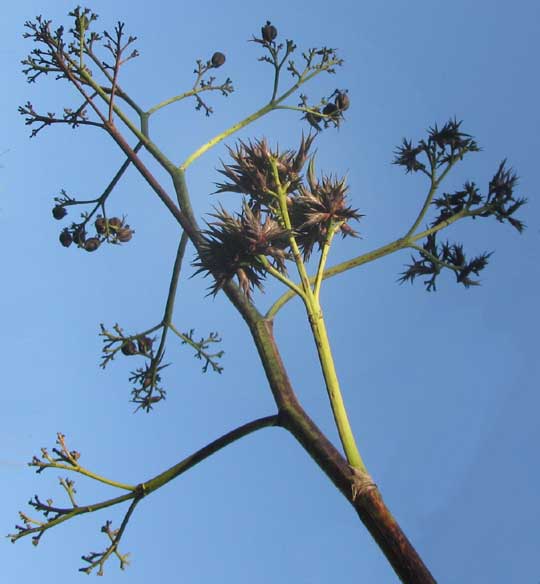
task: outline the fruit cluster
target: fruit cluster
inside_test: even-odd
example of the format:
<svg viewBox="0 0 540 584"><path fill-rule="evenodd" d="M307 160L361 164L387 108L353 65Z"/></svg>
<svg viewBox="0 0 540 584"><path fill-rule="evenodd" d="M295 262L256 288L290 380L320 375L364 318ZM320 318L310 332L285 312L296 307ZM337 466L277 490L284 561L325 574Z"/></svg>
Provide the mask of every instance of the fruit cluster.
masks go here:
<svg viewBox="0 0 540 584"><path fill-rule="evenodd" d="M108 218L98 215L94 223L95 235L89 236L87 230L88 218L81 223L74 223L69 227L64 228L60 234L59 239L62 246L69 247L73 243L89 252L97 250L104 241L115 244L125 243L131 240L134 232L125 221L125 218L114 217ZM63 205L59 204L52 209L53 217L58 220L62 219L67 215L67 211Z"/></svg>

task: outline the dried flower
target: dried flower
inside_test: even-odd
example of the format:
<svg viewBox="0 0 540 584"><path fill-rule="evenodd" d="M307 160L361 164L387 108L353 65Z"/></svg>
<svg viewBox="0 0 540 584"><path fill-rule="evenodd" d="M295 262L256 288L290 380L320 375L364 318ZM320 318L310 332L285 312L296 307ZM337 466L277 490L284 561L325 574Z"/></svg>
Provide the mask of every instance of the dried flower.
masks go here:
<svg viewBox="0 0 540 584"><path fill-rule="evenodd" d="M235 150L229 147L229 152L235 163L227 165L223 163L223 168L219 172L227 177L230 182L216 184L218 192L236 192L248 195L252 206L259 208L263 205L269 208L275 206L275 199L278 189L272 167L273 160L277 167L280 185L287 188L288 194L296 191L300 185L301 181L300 173L308 157L309 150L315 137L309 134L306 139L303 135L298 151L288 150L281 153L279 149L271 150L265 138L247 143L240 141Z"/></svg>
<svg viewBox="0 0 540 584"><path fill-rule="evenodd" d="M307 176L309 189L302 185L298 196L291 198L290 213L297 241L301 248L305 259L309 258L315 243L322 247L326 239L331 225L337 226L343 237L348 235L356 237L356 233L348 224L348 220L357 220L363 216L347 204L347 193L348 187L344 178L340 179L330 176L324 176L320 182L315 178L314 159L312 158L309 164Z"/></svg>
<svg viewBox="0 0 540 584"><path fill-rule="evenodd" d="M395 152L395 157L393 161L393 164L404 166L406 169L406 173L413 172L420 170L426 171L426 166L417 159L418 155L424 151L424 147L420 145L421 146L412 147L412 142L405 139L403 140L402 146L398 147Z"/></svg>
<svg viewBox="0 0 540 584"><path fill-rule="evenodd" d="M450 120L439 130L437 125L429 129L429 141L436 144L442 150L449 146L452 153L461 156L468 151L479 151L478 146L469 134L463 133L460 129L462 122L455 119Z"/></svg>
<svg viewBox="0 0 540 584"><path fill-rule="evenodd" d="M255 286L261 289L266 270L261 256L267 257L279 271L285 271L285 261L288 256L286 249L288 245L289 233L267 214L263 222L261 211L253 210L245 203L241 213L233 216L221 207L213 216L218 220L207 224L209 229L204 232L204 242L199 251L199 258L192 264L199 269L195 273L205 272L213 275L215 282L209 290L215 295L226 283L236 276L244 293L249 296Z"/></svg>

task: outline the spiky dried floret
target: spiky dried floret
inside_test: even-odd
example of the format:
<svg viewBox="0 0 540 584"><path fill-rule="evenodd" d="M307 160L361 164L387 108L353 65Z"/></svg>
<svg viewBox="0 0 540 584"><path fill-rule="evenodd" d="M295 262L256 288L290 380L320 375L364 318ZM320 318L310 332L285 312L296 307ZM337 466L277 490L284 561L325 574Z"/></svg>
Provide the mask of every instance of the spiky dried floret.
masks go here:
<svg viewBox="0 0 540 584"><path fill-rule="evenodd" d="M273 218L266 214L263 220L261 211L252 209L245 203L240 214L232 215L221 207L213 216L218 220L207 224L209 229L204 232L204 241L199 250L199 258L192 264L198 268L196 273L205 272L214 276L215 282L210 288L210 292L215 295L225 284L236 276L244 293L249 296L254 287L262 288L262 282L266 274L266 269L260 256L266 256L277 270L284 272L286 268L285 262L288 257L289 232L281 227Z"/></svg>
<svg viewBox="0 0 540 584"><path fill-rule="evenodd" d="M493 215L498 221L502 222L507 221L521 233L525 229L525 225L521 220L511 217L519 208L527 202L526 198L514 196L514 190L518 183L518 177L512 168L506 168L506 159L500 163L498 170L490 181L488 195L486 199L486 206L489 208L483 216Z"/></svg>
<svg viewBox="0 0 540 584"><path fill-rule="evenodd" d="M308 259L316 242L321 248L327 237L329 227L339 225L338 229L343 237L358 235L347 223L351 220L358 220L362 216L358 211L347 204L347 194L348 188L345 178L340 179L332 176L323 176L319 182L316 178L314 168L314 159L312 158L309 163L307 177L307 186L301 185L298 195L290 199L290 213L296 239L301 249L305 259Z"/></svg>
<svg viewBox="0 0 540 584"><path fill-rule="evenodd" d="M425 164L419 162L417 158L425 149L421 146L412 147L412 142L405 139L403 139L403 143L395 151L395 157L393 161L393 164L404 166L407 173L412 172L416 172L419 170L426 170Z"/></svg>
<svg viewBox="0 0 540 584"><path fill-rule="evenodd" d="M229 147L229 152L234 164L223 164L223 169L219 170L229 181L224 183L217 183L217 193L224 192L235 192L247 195L251 206L257 209L263 207L270 208L275 207L278 188L272 166L272 161L276 162L280 186L286 188L288 193L293 193L299 188L301 181L300 173L308 157L309 150L316 136L308 135L306 139L303 135L298 150L287 150L281 153L278 148L272 150L265 139L246 142L239 141L235 149Z"/></svg>
<svg viewBox="0 0 540 584"><path fill-rule="evenodd" d="M478 151L479 149L477 144L470 134L463 133L460 129L462 122L454 118L445 123L439 130L437 125L429 129L429 141L437 145L442 150L448 147L453 151L459 153L463 153L467 151Z"/></svg>
<svg viewBox="0 0 540 584"><path fill-rule="evenodd" d="M464 252L462 244L452 244L446 242L439 246L436 240L436 234L432 233L426 239L422 247L425 252L417 259L411 256L412 263L408 265L406 270L402 274L398 280L401 284L407 281L414 282L416 277L430 275L431 277L423 282L427 291L435 291L437 278L443 268L451 269L455 274L457 282L462 284L467 288L480 285L479 281L470 278L471 274L479 275L480 271L486 267L491 253L486 252L468 261Z"/></svg>

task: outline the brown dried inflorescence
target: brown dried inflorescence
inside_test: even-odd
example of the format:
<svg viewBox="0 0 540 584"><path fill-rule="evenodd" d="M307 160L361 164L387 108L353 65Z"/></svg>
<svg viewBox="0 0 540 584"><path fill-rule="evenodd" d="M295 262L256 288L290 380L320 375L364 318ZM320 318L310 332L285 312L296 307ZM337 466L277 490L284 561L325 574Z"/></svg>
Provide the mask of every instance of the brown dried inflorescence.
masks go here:
<svg viewBox="0 0 540 584"><path fill-rule="evenodd" d="M262 282L267 271L261 256L266 257L277 270L284 272L289 238L289 232L281 227L277 221L267 214L263 217L261 210L253 210L245 203L240 214L231 215L221 207L213 216L218 220L207 224L209 229L204 232L204 242L199 250L199 258L192 264L198 268L196 273L204 272L213 276L215 280L209 291L215 295L225 284L236 276L244 293L249 297L254 287L262 288Z"/></svg>
<svg viewBox="0 0 540 584"><path fill-rule="evenodd" d="M332 226L338 230L342 236L357 236L356 232L348 225L348 221L361 219L362 215L355 209L348 205L347 196L348 187L345 178L339 178L331 176L323 176L320 181L315 177L314 161L312 157L309 164L307 176L307 186L301 184L299 194L290 200L290 213L296 239L303 253L305 259L309 258L316 243L321 249L328 236L328 231Z"/></svg>
<svg viewBox="0 0 540 584"><path fill-rule="evenodd" d="M224 192L235 192L247 195L251 206L258 209L264 206L271 208L276 206L276 198L279 187L285 188L289 194L297 191L301 184L301 172L308 158L309 150L316 135L308 135L306 139L303 135L298 150L287 150L281 153L278 148L272 151L265 138L246 143L240 140L235 150L229 147L229 152L234 161L234 164L223 164L223 169L219 171L230 181L223 183L217 183L217 193ZM279 183L277 185L272 165L276 164Z"/></svg>

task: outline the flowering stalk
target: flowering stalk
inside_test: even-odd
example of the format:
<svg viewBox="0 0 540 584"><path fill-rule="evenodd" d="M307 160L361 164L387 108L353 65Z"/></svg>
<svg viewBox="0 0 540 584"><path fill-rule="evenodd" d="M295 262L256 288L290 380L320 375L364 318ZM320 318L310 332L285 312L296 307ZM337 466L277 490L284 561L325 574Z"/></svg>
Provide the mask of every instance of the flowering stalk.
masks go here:
<svg viewBox="0 0 540 584"><path fill-rule="evenodd" d="M283 185L279 175L276 158L270 161L279 201L279 211L285 227L289 232L289 241L297 269L300 276L303 292L302 296L310 325L315 342L335 422L346 457L350 465L366 473L368 473L357 446L348 417L340 387L322 310L319 299L320 284L322 277L322 273L333 235L337 228L330 223L321 254L321 260L314 288L313 289L293 230L288 208L287 197L288 185Z"/></svg>

